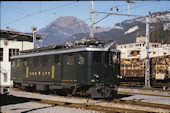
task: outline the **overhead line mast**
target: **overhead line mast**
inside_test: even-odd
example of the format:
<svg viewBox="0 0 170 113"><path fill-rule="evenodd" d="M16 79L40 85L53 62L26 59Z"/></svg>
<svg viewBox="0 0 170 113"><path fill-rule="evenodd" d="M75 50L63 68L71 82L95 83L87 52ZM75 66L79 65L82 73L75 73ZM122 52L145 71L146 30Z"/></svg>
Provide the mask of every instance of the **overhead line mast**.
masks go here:
<svg viewBox="0 0 170 113"><path fill-rule="evenodd" d="M93 0L91 0L91 5L90 18L90 25L91 25L90 29L91 27L90 32L90 38L93 38L94 36L94 30L93 17Z"/></svg>

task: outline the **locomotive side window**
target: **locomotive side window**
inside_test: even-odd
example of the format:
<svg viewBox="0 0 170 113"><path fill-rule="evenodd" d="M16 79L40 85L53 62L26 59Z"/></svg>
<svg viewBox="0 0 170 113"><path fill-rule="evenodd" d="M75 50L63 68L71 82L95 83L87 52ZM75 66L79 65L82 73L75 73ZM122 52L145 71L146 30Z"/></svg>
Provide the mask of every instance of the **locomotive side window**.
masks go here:
<svg viewBox="0 0 170 113"><path fill-rule="evenodd" d="M74 65L74 55L68 55L67 64L70 65Z"/></svg>
<svg viewBox="0 0 170 113"><path fill-rule="evenodd" d="M43 56L42 59L42 66L47 66L48 64L48 57L47 56Z"/></svg>
<svg viewBox="0 0 170 113"><path fill-rule="evenodd" d="M56 65L60 65L60 55L55 55L55 63Z"/></svg>
<svg viewBox="0 0 170 113"><path fill-rule="evenodd" d="M23 67L26 67L27 65L27 60L25 59L23 59Z"/></svg>
<svg viewBox="0 0 170 113"><path fill-rule="evenodd" d="M102 52L93 52L93 62L97 63L101 63L102 61Z"/></svg>
<svg viewBox="0 0 170 113"><path fill-rule="evenodd" d="M12 60L11 65L13 67L15 67L15 60Z"/></svg>
<svg viewBox="0 0 170 113"><path fill-rule="evenodd" d="M39 57L34 57L33 59L34 67L38 67L39 65Z"/></svg>
<svg viewBox="0 0 170 113"><path fill-rule="evenodd" d="M20 67L20 59L17 59L17 63L16 66L19 67Z"/></svg>
<svg viewBox="0 0 170 113"><path fill-rule="evenodd" d="M77 63L81 64L84 64L84 55L80 54L79 55L79 62Z"/></svg>
<svg viewBox="0 0 170 113"><path fill-rule="evenodd" d="M3 48L0 48L0 61L3 61Z"/></svg>

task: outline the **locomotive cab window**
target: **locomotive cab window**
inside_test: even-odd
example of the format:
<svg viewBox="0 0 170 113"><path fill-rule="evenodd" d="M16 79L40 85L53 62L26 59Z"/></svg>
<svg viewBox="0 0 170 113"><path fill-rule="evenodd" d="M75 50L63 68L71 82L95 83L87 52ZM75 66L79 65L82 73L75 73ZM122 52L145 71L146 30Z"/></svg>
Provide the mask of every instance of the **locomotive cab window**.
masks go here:
<svg viewBox="0 0 170 113"><path fill-rule="evenodd" d="M117 53L117 57L118 61L117 59L119 65L120 63L120 53Z"/></svg>
<svg viewBox="0 0 170 113"><path fill-rule="evenodd" d="M112 60L114 64L120 63L120 53L112 53Z"/></svg>
<svg viewBox="0 0 170 113"><path fill-rule="evenodd" d="M110 63L110 56L109 58L110 54L111 53L107 52L105 54L105 63Z"/></svg>
<svg viewBox="0 0 170 113"><path fill-rule="evenodd" d="M72 54L70 55L68 55L67 64L70 65L74 65L74 55Z"/></svg>
<svg viewBox="0 0 170 113"><path fill-rule="evenodd" d="M93 62L97 63L101 63L102 61L102 52L93 52Z"/></svg>
<svg viewBox="0 0 170 113"><path fill-rule="evenodd" d="M56 65L60 65L60 55L55 55L55 63Z"/></svg>

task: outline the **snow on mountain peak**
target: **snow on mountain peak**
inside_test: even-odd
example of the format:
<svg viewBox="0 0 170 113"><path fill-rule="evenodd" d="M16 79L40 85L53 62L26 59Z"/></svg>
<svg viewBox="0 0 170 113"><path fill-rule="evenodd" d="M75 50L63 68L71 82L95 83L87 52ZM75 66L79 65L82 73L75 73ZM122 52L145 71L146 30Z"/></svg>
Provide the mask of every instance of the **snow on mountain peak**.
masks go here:
<svg viewBox="0 0 170 113"><path fill-rule="evenodd" d="M131 33L139 29L139 26L135 26L131 28L124 33L125 36L126 34Z"/></svg>
<svg viewBox="0 0 170 113"><path fill-rule="evenodd" d="M115 26L114 29L125 29L121 26Z"/></svg>

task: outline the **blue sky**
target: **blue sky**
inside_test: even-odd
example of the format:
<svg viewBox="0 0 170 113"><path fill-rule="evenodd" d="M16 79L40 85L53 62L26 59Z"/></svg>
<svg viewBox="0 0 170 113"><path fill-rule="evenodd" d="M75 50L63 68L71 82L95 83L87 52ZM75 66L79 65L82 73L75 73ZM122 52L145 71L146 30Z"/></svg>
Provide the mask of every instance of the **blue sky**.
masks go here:
<svg viewBox="0 0 170 113"><path fill-rule="evenodd" d="M22 32L31 32L31 27L33 26L38 28L36 29L40 29L43 28L57 18L61 17L62 16L73 16L78 18L84 21L89 25L90 25L90 1L1 1L1 11L0 9L1 15L1 29L6 29L6 27L12 28ZM149 9L151 12L166 11L170 11L170 1L136 1L136 3L130 4L130 14L145 16L148 15ZM128 9L127 11L128 6L127 2L123 1L94 1L94 11L98 11L111 12L109 7L118 7L120 12L118 13L128 14ZM114 27L115 24L124 21L122 20L132 19L135 17L114 16L110 16L95 25L97 26L109 26ZM94 22L98 20L104 16L105 15L99 14L94 14ZM116 12L115 8L112 12Z"/></svg>

